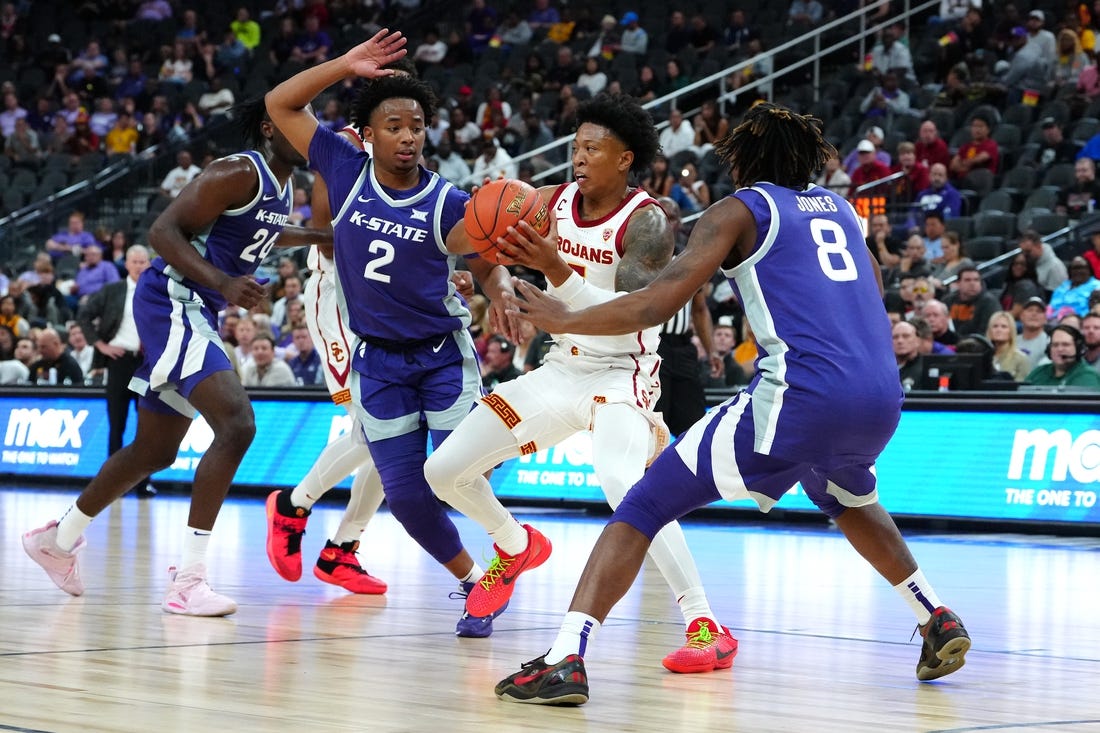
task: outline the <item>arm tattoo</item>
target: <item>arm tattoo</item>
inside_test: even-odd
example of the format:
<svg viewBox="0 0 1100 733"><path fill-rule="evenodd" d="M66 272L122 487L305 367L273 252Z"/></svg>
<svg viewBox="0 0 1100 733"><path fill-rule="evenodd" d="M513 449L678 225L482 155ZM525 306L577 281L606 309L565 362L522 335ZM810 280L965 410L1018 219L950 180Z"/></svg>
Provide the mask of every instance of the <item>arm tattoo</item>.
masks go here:
<svg viewBox="0 0 1100 733"><path fill-rule="evenodd" d="M624 238L625 244L625 251L616 273L616 290L631 292L646 286L671 261L674 245L674 235L671 225L663 211L659 206L652 205L644 207L633 214L628 223Z"/></svg>

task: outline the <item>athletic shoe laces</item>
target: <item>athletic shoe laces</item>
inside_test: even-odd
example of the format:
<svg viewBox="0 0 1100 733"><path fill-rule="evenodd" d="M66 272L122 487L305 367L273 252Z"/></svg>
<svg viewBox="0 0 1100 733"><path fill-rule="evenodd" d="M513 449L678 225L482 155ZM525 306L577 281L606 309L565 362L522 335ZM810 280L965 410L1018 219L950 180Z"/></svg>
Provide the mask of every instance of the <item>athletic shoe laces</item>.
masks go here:
<svg viewBox="0 0 1100 733"><path fill-rule="evenodd" d="M688 639L687 646L694 648L705 648L714 642L715 638L710 630L708 622L700 622L696 631L688 634Z"/></svg>
<svg viewBox="0 0 1100 733"><path fill-rule="evenodd" d="M485 591L491 591L514 561L514 558L502 559L498 554L491 562L484 576L479 582Z"/></svg>

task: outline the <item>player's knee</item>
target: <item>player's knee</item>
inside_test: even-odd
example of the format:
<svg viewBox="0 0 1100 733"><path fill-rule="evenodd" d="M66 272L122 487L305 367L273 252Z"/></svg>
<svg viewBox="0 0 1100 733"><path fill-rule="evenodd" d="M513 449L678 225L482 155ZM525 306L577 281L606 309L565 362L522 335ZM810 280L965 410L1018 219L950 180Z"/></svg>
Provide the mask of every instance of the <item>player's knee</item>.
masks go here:
<svg viewBox="0 0 1100 733"><path fill-rule="evenodd" d="M252 409L226 416L215 424L211 426L214 433L214 440L226 450L237 455L243 455L252 443L256 433L255 419Z"/></svg>
<svg viewBox="0 0 1100 733"><path fill-rule="evenodd" d="M455 495L471 483L471 478L463 474L461 468L448 459L445 451L440 450L433 453L424 464L424 477L436 496L445 501L450 503Z"/></svg>

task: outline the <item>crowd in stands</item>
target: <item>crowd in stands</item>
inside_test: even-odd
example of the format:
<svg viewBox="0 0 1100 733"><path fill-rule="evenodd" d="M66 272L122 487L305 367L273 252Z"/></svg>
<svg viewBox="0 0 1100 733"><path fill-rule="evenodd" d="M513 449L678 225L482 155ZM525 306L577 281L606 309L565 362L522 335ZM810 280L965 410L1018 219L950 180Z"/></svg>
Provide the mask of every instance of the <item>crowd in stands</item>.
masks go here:
<svg viewBox="0 0 1100 733"><path fill-rule="evenodd" d="M1080 320L1085 365L1095 369L1100 358L1100 327L1094 327L1100 259L1100 220L1092 218L1100 192L1100 82L1095 59L1100 10L1085 2L1050 8L1026 8L1007 3L981 7L945 0L934 15L893 23L898 7L878 1L871 19L886 26L867 41L867 56L835 58L816 102L797 96L797 81L768 79L777 63L760 52L858 8L854 0L794 0L780 9L753 2L734 8L712 2L695 9L648 3L610 15L599 8L554 0L470 0L457 17L422 12L420 0L364 3L310 0L224 6L139 0L76 4L65 36L33 22L31 2L0 4L0 60L11 71L0 84L2 214L75 181L106 162L167 146L177 160L147 204L155 215L222 150L196 141L241 98L257 94L304 67L323 61L387 23L410 35L409 59L443 100L427 131L426 166L463 188L500 175L545 183L566 180L567 147L542 149L574 129L577 104L600 92L624 92L650 101L746 61L719 84L654 109L663 152L641 184L655 197L670 197L686 216L700 212L732 188L713 148L754 100L772 95L819 116L838 152L816 182L860 203L869 218L867 244L882 268L901 378L919 368L919 355L957 349L961 339L984 339L991 357L990 377L1065 385L1064 373L1042 376L1052 329ZM0 281L0 382L96 382L79 323L80 306L101 286L125 276L125 252L143 233L73 212L46 242L34 263L8 263ZM320 360L300 315L304 257L280 260L268 303L247 313L224 312L222 334L246 385L321 385ZM711 386L741 385L752 371L755 348L730 291L717 277L709 301L716 326L714 342L728 368ZM488 332L478 335L487 386L538 365L546 335L533 333L517 345ZM350 80L314 102L322 124L342 129L357 88ZM292 222L309 225L309 173L299 175ZM1052 248L1043 237L1075 226L1085 251ZM57 366L53 337L67 344L82 373ZM1020 253L996 269L984 265L1018 249Z"/></svg>

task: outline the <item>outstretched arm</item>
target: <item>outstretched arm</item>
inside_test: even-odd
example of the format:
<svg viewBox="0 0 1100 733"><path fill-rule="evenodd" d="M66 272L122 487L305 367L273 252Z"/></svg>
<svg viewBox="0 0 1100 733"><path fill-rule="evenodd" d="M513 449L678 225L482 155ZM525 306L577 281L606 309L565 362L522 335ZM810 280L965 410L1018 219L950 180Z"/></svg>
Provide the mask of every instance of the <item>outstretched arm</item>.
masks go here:
<svg viewBox="0 0 1100 733"><path fill-rule="evenodd" d="M526 300L505 296L509 307L518 311L514 317L529 320L547 332L603 335L628 333L660 324L666 321L696 293L723 264L728 267L738 263L755 235L755 224L748 209L739 200L727 198L710 207L694 227L686 249L656 276L648 285L608 302L578 311L572 311L561 301L521 281L515 281L516 289Z"/></svg>
<svg viewBox="0 0 1100 733"><path fill-rule="evenodd" d="M310 102L323 90L351 75L367 78L377 78L392 75L394 70L382 68L387 64L402 58L406 52L404 48L406 40L400 32L382 29L367 41L356 46L340 57L305 70L278 85L266 95L265 100L268 113L274 123L299 153L307 156L310 143L318 124L310 109Z"/></svg>

